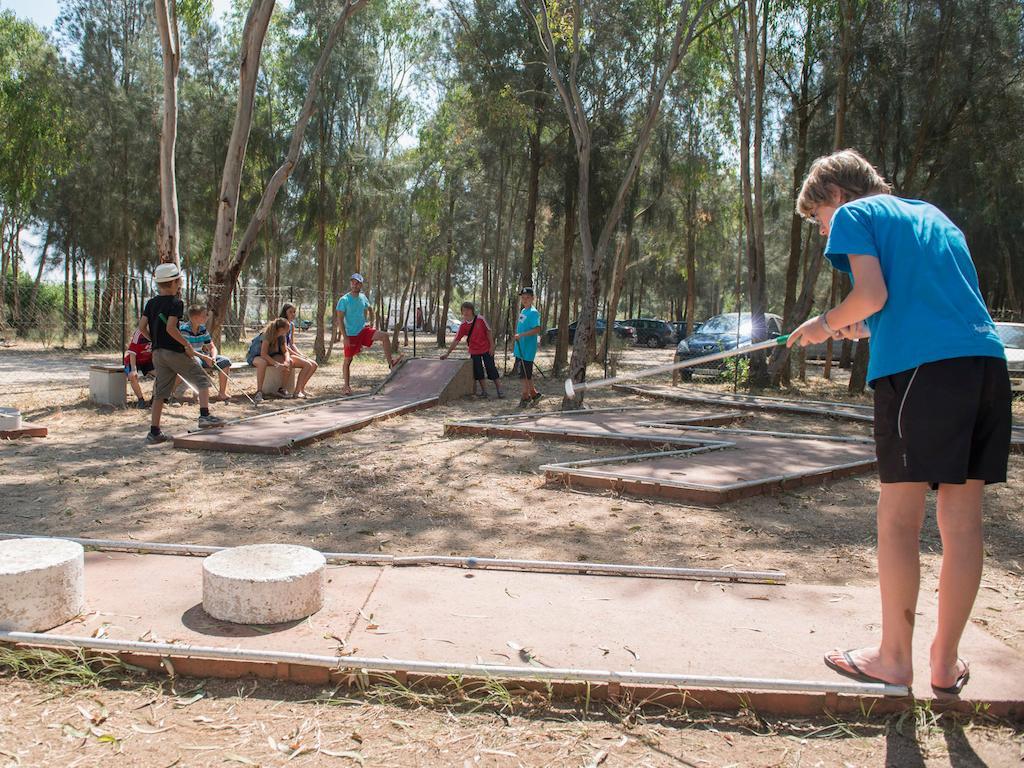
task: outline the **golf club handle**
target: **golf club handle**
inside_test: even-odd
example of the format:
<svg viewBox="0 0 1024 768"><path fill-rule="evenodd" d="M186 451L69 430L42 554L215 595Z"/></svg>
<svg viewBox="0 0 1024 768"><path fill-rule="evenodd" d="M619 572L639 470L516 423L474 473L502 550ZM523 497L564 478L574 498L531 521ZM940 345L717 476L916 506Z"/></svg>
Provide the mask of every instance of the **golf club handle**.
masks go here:
<svg viewBox="0 0 1024 768"><path fill-rule="evenodd" d="M788 342L789 335L784 335L757 343L738 347L679 362L645 369L616 377L575 384L571 379L566 379L565 386L566 394L571 397L578 392L601 387L609 386L634 379L647 377L732 357L784 345Z"/></svg>

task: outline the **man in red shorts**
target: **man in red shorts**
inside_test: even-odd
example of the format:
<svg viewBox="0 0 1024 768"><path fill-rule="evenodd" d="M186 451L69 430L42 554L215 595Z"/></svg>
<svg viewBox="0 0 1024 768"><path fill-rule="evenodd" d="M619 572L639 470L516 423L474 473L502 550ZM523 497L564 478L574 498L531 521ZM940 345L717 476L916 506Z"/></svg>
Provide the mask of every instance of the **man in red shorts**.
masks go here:
<svg viewBox="0 0 1024 768"><path fill-rule="evenodd" d="M390 341L386 332L374 329L371 324L373 317L373 313L368 300L362 292L365 280L361 274L355 272L350 278L350 290L341 297L336 306L334 341L343 341L344 351L344 361L343 366L344 384L343 393L351 396L350 375L351 360L363 349L371 347L374 341L381 341L389 367L393 368L404 356L400 354L393 358Z"/></svg>

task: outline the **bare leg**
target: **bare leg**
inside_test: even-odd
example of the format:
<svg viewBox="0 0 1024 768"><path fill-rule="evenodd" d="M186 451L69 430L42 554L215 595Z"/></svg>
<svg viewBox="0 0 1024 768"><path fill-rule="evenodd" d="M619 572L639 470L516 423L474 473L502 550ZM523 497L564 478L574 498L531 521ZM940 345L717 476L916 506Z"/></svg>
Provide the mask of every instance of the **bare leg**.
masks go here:
<svg viewBox="0 0 1024 768"><path fill-rule="evenodd" d="M140 385L137 374L129 375L129 382L135 396L141 401L145 400L144 394Z"/></svg>
<svg viewBox="0 0 1024 768"><path fill-rule="evenodd" d="M300 365L300 371L296 386L296 393L304 393L306 385L319 366L313 361L302 358Z"/></svg>
<svg viewBox="0 0 1024 768"><path fill-rule="evenodd" d="M159 428L163 409L164 407L164 403L163 399L154 397L152 401L151 420L151 426L155 428Z"/></svg>
<svg viewBox="0 0 1024 768"><path fill-rule="evenodd" d="M202 388L198 390L198 396L199 404L200 408L204 408L208 409L210 400L208 388Z"/></svg>
<svg viewBox="0 0 1024 768"><path fill-rule="evenodd" d="M343 365L343 377L344 383L343 390L343 394L348 395L352 395L352 390L350 384L350 369L352 358L345 355Z"/></svg>
<svg viewBox="0 0 1024 768"><path fill-rule="evenodd" d="M938 624L931 648L932 684L943 687L951 687L963 670L958 663L958 644L969 617L980 585L983 563L982 507L984 482L979 480L969 480L963 485L942 484L938 490L937 516L943 547L939 586Z"/></svg>
<svg viewBox="0 0 1024 768"><path fill-rule="evenodd" d="M261 393L263 388L266 372L267 363L262 357L258 357L253 360L253 364L256 369L256 392Z"/></svg>
<svg viewBox="0 0 1024 768"><path fill-rule="evenodd" d="M912 660L912 641L920 578L919 551L920 530L924 516L925 495L928 487L926 483L891 483L881 485L877 514L878 536L878 565L882 610L882 638L879 645L851 651L851 655L860 670L867 674L892 683L910 685L913 679ZM830 655L830 659L844 668L848 666L840 653Z"/></svg>
<svg viewBox="0 0 1024 768"><path fill-rule="evenodd" d="M225 401L227 398L227 389L228 379L226 374L222 370L218 369L219 385L218 398Z"/></svg>

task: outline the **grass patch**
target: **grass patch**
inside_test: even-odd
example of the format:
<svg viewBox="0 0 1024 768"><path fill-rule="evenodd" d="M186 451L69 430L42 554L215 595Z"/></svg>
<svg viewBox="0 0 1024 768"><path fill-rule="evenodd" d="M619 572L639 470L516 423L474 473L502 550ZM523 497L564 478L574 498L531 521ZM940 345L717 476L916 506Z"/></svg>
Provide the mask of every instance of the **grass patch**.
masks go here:
<svg viewBox="0 0 1024 768"><path fill-rule="evenodd" d="M56 650L0 646L0 677L11 677L51 685L85 687L102 687L118 682L124 682L131 674L147 672L143 668L128 664L115 656L107 654L86 653L81 649Z"/></svg>

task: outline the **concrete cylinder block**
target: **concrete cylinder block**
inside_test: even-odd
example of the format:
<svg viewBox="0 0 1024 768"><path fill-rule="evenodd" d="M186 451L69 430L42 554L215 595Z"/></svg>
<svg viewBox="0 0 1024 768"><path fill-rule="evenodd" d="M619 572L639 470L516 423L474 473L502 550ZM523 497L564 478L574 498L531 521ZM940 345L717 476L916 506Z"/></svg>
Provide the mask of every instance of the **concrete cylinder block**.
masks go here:
<svg viewBox="0 0 1024 768"><path fill-rule="evenodd" d="M22 420L20 411L16 408L4 407L0 407L0 431L14 431L22 429Z"/></svg>
<svg viewBox="0 0 1024 768"><path fill-rule="evenodd" d="M217 619L243 624L272 624L303 619L320 610L323 604L326 562L322 554L307 547L278 544L258 544L225 549L206 558L203 567L203 607L208 614Z"/></svg>
<svg viewBox="0 0 1024 768"><path fill-rule="evenodd" d="M42 632L63 624L83 612L85 607L84 584L84 551L82 545L71 541L55 539L11 539L0 541L0 630L9 631Z"/></svg>

